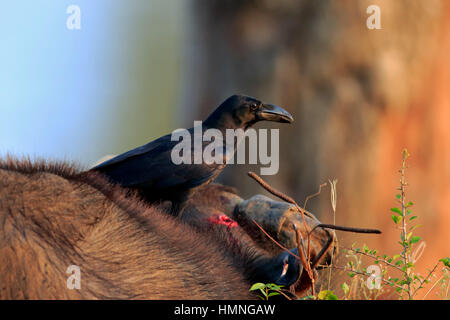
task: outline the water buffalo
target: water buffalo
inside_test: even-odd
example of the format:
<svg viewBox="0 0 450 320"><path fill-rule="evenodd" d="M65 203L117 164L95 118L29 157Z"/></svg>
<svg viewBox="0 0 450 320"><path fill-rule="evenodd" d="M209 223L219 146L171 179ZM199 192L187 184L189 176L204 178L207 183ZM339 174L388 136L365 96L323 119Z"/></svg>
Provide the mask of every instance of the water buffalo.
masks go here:
<svg viewBox="0 0 450 320"><path fill-rule="evenodd" d="M272 254L254 243L242 229L211 223L212 207L220 214L226 205L216 187L211 187L191 200L191 208L182 219L174 218L166 213L163 206L150 206L129 194L125 189L108 184L98 173L84 173L74 165L64 162L31 161L8 158L0 160L0 299L251 299L256 297L249 291L251 284L258 281L280 283L288 286L297 282L302 269L301 263L287 252ZM70 288L67 281L72 276L70 266L79 267L79 288ZM327 242L327 235L313 238L319 244Z"/></svg>

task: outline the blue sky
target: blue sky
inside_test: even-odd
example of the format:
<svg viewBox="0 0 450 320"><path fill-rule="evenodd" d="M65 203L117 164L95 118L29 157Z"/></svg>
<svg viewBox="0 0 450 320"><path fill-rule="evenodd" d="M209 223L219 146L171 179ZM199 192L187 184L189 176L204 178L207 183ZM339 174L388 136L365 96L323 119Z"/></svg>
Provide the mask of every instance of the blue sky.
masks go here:
<svg viewBox="0 0 450 320"><path fill-rule="evenodd" d="M140 21L146 24L146 16L151 17L154 9L158 15L167 11L157 8L164 6L163 1L128 1L88 0L66 1L44 0L30 1L3 1L0 13L0 37L1 41L0 64L0 156L5 154L41 156L46 158L69 159L88 165L111 149L115 151L106 131L116 119L114 109L125 107L116 101L127 101L127 95L133 94L133 73L129 69L132 46L142 41L132 30ZM81 30L70 30L66 29L67 7L73 3L81 8ZM146 37L156 33L150 43L158 48L158 39L164 38L164 28L138 32ZM146 13L133 20L139 11Z"/></svg>

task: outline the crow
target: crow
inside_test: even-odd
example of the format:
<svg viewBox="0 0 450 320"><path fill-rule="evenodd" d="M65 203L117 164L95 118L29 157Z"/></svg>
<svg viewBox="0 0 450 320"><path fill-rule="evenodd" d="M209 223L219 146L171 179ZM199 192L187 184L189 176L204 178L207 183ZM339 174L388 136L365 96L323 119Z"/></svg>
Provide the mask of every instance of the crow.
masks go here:
<svg viewBox="0 0 450 320"><path fill-rule="evenodd" d="M90 170L103 174L113 183L138 191L142 198L149 203L161 202L167 200L171 201L171 214L176 216L182 213L186 202L195 191L201 186L209 183L215 179L224 168L228 159L236 152L239 141L234 145L234 150L224 153L224 163L187 163L175 164L172 158L172 150L180 141L172 141L172 134L168 134L144 145L126 152L96 166ZM202 134L206 129L217 129L222 133L225 141L227 129L241 129L245 131L257 122L264 120L285 123L291 123L294 119L289 113L279 106L264 103L254 98L241 95L234 95L226 99L201 125ZM200 150L191 149L192 158L203 155L203 149L207 143L202 141L201 155L197 154ZM186 130L193 136L195 128Z"/></svg>

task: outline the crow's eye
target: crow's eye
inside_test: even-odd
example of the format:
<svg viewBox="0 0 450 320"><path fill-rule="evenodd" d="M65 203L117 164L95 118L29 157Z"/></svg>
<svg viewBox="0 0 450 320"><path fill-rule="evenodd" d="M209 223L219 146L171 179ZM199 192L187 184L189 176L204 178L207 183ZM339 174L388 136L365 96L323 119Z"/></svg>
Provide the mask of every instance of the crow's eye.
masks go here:
<svg viewBox="0 0 450 320"><path fill-rule="evenodd" d="M258 109L258 105L255 103L254 103L250 105L250 110L255 111Z"/></svg>

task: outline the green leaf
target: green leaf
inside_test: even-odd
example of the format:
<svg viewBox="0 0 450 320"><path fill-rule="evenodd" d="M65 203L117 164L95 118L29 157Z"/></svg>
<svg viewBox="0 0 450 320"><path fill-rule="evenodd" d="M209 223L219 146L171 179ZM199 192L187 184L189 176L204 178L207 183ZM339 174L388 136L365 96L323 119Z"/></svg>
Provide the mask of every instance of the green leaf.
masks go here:
<svg viewBox="0 0 450 320"><path fill-rule="evenodd" d="M411 237L411 238L409 242L411 244L416 243L422 238L419 236L415 236Z"/></svg>
<svg viewBox="0 0 450 320"><path fill-rule="evenodd" d="M408 207L413 206L413 202L408 202L406 205L406 207Z"/></svg>
<svg viewBox="0 0 450 320"><path fill-rule="evenodd" d="M399 244L404 247L408 247L408 243L404 241L398 241Z"/></svg>
<svg viewBox="0 0 450 320"><path fill-rule="evenodd" d="M442 262L446 267L450 268L450 258L448 257L444 258L443 258L438 261Z"/></svg>
<svg viewBox="0 0 450 320"><path fill-rule="evenodd" d="M413 216L409 218L409 221L411 221L417 218L419 216Z"/></svg>
<svg viewBox="0 0 450 320"><path fill-rule="evenodd" d="M329 290L321 290L323 291L319 292L318 297L320 300L338 300L337 296L331 291Z"/></svg>
<svg viewBox="0 0 450 320"><path fill-rule="evenodd" d="M343 290L344 294L347 294L349 291L349 285L348 287L347 283L343 282L345 283L341 284L341 289Z"/></svg>
<svg viewBox="0 0 450 320"><path fill-rule="evenodd" d="M401 199L401 195L399 194L397 194L396 197L397 199Z"/></svg>
<svg viewBox="0 0 450 320"><path fill-rule="evenodd" d="M391 211L396 213L400 215L401 216L402 216L402 212L399 208L395 207L394 207L390 209Z"/></svg>
<svg viewBox="0 0 450 320"><path fill-rule="evenodd" d="M349 272L348 274L352 279L356 274L352 272Z"/></svg>
<svg viewBox="0 0 450 320"><path fill-rule="evenodd" d="M394 222L396 224L401 221L402 218L398 216L394 215L392 215L392 219Z"/></svg>
<svg viewBox="0 0 450 320"><path fill-rule="evenodd" d="M327 298L327 300L339 300L337 296L334 294L330 294Z"/></svg>
<svg viewBox="0 0 450 320"><path fill-rule="evenodd" d="M406 240L410 240L408 239L412 236L412 232L409 232L406 237Z"/></svg>
<svg viewBox="0 0 450 320"><path fill-rule="evenodd" d="M259 290L263 295L264 296L267 298L267 296L268 296L266 291L262 288L259 289Z"/></svg>
<svg viewBox="0 0 450 320"><path fill-rule="evenodd" d="M365 253L366 253L370 250L369 249L365 243L363 247Z"/></svg>
<svg viewBox="0 0 450 320"><path fill-rule="evenodd" d="M267 284L267 288L271 290L281 290L281 287L283 286L279 286L275 284L271 283L269 284Z"/></svg>
<svg viewBox="0 0 450 320"><path fill-rule="evenodd" d="M272 292L270 293L269 293L268 297L277 295L281 295L280 294L279 292Z"/></svg>
<svg viewBox="0 0 450 320"><path fill-rule="evenodd" d="M423 225L420 224L416 225L410 228L410 231L414 231L413 230L422 226Z"/></svg>
<svg viewBox="0 0 450 320"><path fill-rule="evenodd" d="M267 286L263 283L256 283L253 285L252 286L249 291L254 291L256 290L265 288Z"/></svg>

